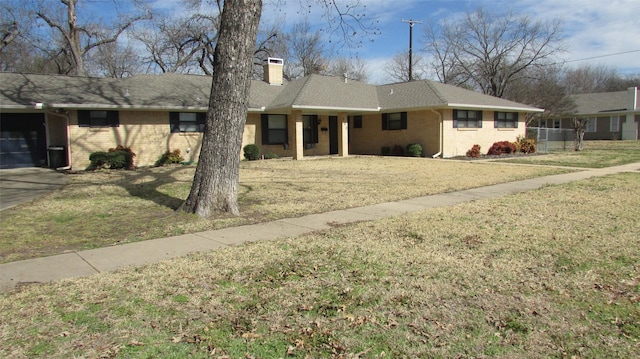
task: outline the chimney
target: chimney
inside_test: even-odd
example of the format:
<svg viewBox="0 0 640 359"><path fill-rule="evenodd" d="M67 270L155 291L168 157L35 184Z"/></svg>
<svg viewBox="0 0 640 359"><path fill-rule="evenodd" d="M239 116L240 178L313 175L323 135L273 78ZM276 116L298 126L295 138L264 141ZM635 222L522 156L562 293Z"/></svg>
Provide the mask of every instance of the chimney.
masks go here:
<svg viewBox="0 0 640 359"><path fill-rule="evenodd" d="M627 90L628 97L627 110L634 111L638 109L638 88L636 87L629 87Z"/></svg>
<svg viewBox="0 0 640 359"><path fill-rule="evenodd" d="M263 65L264 81L272 85L283 85L283 59L277 58L273 58L269 57L264 65Z"/></svg>

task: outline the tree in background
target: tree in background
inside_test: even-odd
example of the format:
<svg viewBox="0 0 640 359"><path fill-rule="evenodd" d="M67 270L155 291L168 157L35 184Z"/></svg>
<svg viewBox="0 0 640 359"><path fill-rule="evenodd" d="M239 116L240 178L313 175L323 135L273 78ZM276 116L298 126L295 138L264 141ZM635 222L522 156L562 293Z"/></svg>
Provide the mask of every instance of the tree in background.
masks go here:
<svg viewBox="0 0 640 359"><path fill-rule="evenodd" d="M324 57L324 41L319 30L312 31L309 21L294 24L290 32L286 37L289 52L288 54L289 62L285 61L285 78L290 79L311 75L324 73L328 68L328 62Z"/></svg>
<svg viewBox="0 0 640 359"><path fill-rule="evenodd" d="M487 94L502 98L509 86L523 75L527 68L544 66L554 62L554 58L562 49L560 42L560 20L554 20L547 22L535 22L526 16L517 16L509 12L505 14L491 14L480 8L457 21L441 23L438 27L428 26L425 35L426 48L436 59L443 69L438 71L447 82L454 83L466 78L465 83Z"/></svg>
<svg viewBox="0 0 640 359"><path fill-rule="evenodd" d="M145 51L143 58L144 63L149 67L150 72L173 73L202 73L212 75L214 47L217 41L219 22L218 14L209 15L197 13L181 17L168 16L164 17L157 17L144 28L134 34L135 39L144 45Z"/></svg>
<svg viewBox="0 0 640 359"><path fill-rule="evenodd" d="M620 76L615 68L602 65L593 66L588 64L577 67L569 68L564 71L564 75L560 82L567 88L568 93L573 94L577 94L603 92L622 91L631 86L638 86L640 83L640 77L636 75L625 78Z"/></svg>
<svg viewBox="0 0 640 359"><path fill-rule="evenodd" d="M147 72L146 68L136 50L130 44L123 46L116 42L114 42L99 47L87 55L86 64L87 72L93 75L112 78L121 78Z"/></svg>
<svg viewBox="0 0 640 359"><path fill-rule="evenodd" d="M142 11L138 14L123 17L121 22L108 26L102 23L94 22L85 22L79 21L77 11L78 0L60 0L59 6L54 6L53 2L45 2L43 6L37 7L34 11L35 16L49 26L52 32L51 39L59 39L50 42L48 51L54 58L58 58L60 73L84 76L87 75L84 62L86 56L93 48L116 42L119 36L136 22L151 18L150 12ZM52 5L46 8L45 5Z"/></svg>
<svg viewBox="0 0 640 359"><path fill-rule="evenodd" d="M396 54L390 61L385 64L384 69L387 75L387 80L390 82L409 82L409 52L407 51ZM424 58L418 54L413 54L412 67L412 80L422 80L427 78L427 73Z"/></svg>
<svg viewBox="0 0 640 359"><path fill-rule="evenodd" d="M349 79L367 83L370 75L366 62L360 58L357 57L353 58L347 58L341 57L329 60L329 66L325 73L326 75L335 76L345 76Z"/></svg>
<svg viewBox="0 0 640 359"><path fill-rule="evenodd" d="M572 116L575 112L576 106L567 89L563 84L563 68L559 65L554 66L538 67L525 70L520 78L514 81L504 94L504 98L544 109L544 113L531 113L527 114L526 122L528 126L539 126L545 123L547 118L567 116Z"/></svg>

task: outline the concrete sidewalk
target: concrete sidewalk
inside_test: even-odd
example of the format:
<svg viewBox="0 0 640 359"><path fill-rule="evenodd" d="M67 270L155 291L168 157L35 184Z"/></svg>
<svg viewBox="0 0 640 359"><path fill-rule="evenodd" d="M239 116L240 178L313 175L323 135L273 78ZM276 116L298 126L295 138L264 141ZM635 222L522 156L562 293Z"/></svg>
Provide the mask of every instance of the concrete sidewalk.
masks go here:
<svg viewBox="0 0 640 359"><path fill-rule="evenodd" d="M309 215L303 217L286 219L265 223L228 228L178 236L63 254L54 256L14 262L0 265L0 291L6 291L20 285L86 276L107 271L112 271L129 266L143 265L196 252L205 252L226 247L235 246L248 242L298 236L320 230L330 229L337 224L345 224L360 221L374 220L437 207L444 207L480 199L496 198L512 194L536 189L549 185L555 185L623 172L640 172L640 163L600 169L592 169L565 174L548 176L448 193L434 195L399 201Z"/></svg>

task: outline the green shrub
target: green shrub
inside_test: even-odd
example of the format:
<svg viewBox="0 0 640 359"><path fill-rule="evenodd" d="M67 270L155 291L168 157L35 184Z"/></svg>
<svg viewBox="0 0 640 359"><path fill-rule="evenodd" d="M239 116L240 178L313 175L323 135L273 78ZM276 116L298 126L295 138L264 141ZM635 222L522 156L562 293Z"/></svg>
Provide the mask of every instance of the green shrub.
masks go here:
<svg viewBox="0 0 640 359"><path fill-rule="evenodd" d="M94 169L106 167L112 169L126 169L130 170L135 168L133 162L135 155L130 148L121 146L120 145L115 148L108 149L108 152L99 151L91 153L89 159L91 163L88 169Z"/></svg>
<svg viewBox="0 0 640 359"><path fill-rule="evenodd" d="M387 146L383 146L381 149L381 155L383 156L387 156L391 154L391 147Z"/></svg>
<svg viewBox="0 0 640 359"><path fill-rule="evenodd" d="M406 149L406 155L410 157L421 157L423 149L421 145L419 144L409 144Z"/></svg>
<svg viewBox="0 0 640 359"><path fill-rule="evenodd" d="M119 144L117 147L109 149L108 151L111 155L110 162L110 169L125 169L130 170L135 169L133 159L136 155L130 147L125 147Z"/></svg>
<svg viewBox="0 0 640 359"><path fill-rule="evenodd" d="M496 155L511 154L516 152L516 146L515 144L508 141L499 141L501 142L496 142L492 145L487 154L488 155Z"/></svg>
<svg viewBox="0 0 640 359"><path fill-rule="evenodd" d="M155 166L162 166L166 164L175 164L184 162L184 158L182 157L180 149L175 149L177 150L171 151L168 150L156 161Z"/></svg>
<svg viewBox="0 0 640 359"><path fill-rule="evenodd" d="M249 144L245 146L243 150L245 159L250 160L248 161L258 160L260 157L260 149L257 145L253 144Z"/></svg>
<svg viewBox="0 0 640 359"><path fill-rule="evenodd" d="M392 155L397 156L404 156L405 152L404 147L403 147L399 145L395 145L392 149Z"/></svg>
<svg viewBox="0 0 640 359"><path fill-rule="evenodd" d="M481 151L481 146L475 143L471 149L467 151L466 156L475 158L480 157Z"/></svg>
<svg viewBox="0 0 640 359"><path fill-rule="evenodd" d="M97 151L99 152L94 152L90 154L89 159L91 163L90 166L91 169L95 169L104 167L108 164L109 155L107 152L101 151Z"/></svg>
<svg viewBox="0 0 640 359"><path fill-rule="evenodd" d="M265 159L276 159L280 157L276 154L274 153L270 153L265 155Z"/></svg>

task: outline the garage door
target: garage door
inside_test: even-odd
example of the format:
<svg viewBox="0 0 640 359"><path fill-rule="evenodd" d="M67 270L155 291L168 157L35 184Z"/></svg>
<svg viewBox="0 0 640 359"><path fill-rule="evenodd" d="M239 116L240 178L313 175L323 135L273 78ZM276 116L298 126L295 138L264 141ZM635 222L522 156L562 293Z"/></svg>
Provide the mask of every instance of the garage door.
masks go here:
<svg viewBox="0 0 640 359"><path fill-rule="evenodd" d="M20 114L2 113L0 116L0 168L5 169L11 168L32 167L41 167L46 165L46 145L44 121L44 114Z"/></svg>

